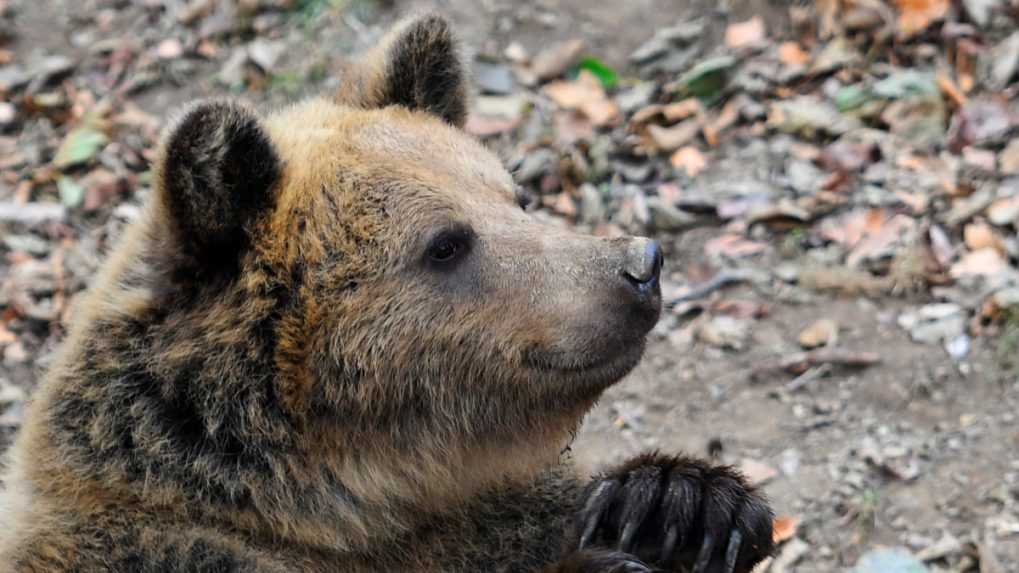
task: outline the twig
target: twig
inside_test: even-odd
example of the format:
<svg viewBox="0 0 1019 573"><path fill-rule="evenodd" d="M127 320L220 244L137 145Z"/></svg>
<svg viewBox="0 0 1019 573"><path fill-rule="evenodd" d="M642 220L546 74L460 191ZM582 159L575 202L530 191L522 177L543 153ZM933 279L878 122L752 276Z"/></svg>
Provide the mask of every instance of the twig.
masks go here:
<svg viewBox="0 0 1019 573"><path fill-rule="evenodd" d="M786 384L785 389L790 392L796 391L804 387L814 381L827 375L832 371L832 367L830 363L826 363L809 369Z"/></svg>
<svg viewBox="0 0 1019 573"><path fill-rule="evenodd" d="M716 290L732 284L742 283L751 281L753 277L753 272L743 269L737 269L735 270L726 270L720 272L710 279L692 288L688 292L678 296L665 304L666 308L672 308L682 303L700 299L707 296Z"/></svg>
<svg viewBox="0 0 1019 573"><path fill-rule="evenodd" d="M858 368L867 367L881 362L881 355L871 352L860 352L832 349L820 349L812 351L796 353L779 359L766 362L756 367L751 374L751 379L756 380L775 372L785 372L800 375L812 368L824 365Z"/></svg>

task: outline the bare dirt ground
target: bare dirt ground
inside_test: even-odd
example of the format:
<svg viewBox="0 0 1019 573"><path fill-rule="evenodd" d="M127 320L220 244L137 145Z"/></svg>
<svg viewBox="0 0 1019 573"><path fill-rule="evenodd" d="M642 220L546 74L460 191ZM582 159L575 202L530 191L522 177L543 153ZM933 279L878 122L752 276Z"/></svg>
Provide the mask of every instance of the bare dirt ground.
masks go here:
<svg viewBox="0 0 1019 573"><path fill-rule="evenodd" d="M953 357L941 343L915 343L898 319L929 303L965 296L927 286L898 292L852 285L859 275L836 275L833 285L809 284L804 272L830 259L812 233L736 231L763 248L748 256L710 258L714 239L734 234L731 221L665 227L644 225L668 250L666 294L673 297L725 266L748 273L738 283L666 312L651 341L643 365L606 395L589 417L574 449L579 458L596 466L651 448L715 456L721 462L740 464L762 483L778 514L800 520L772 571L828 572L852 570L892 573L917 569L868 568L860 557L881 546L903 546L931 571L1019 572L1019 394L1014 357L1019 341L1004 325L974 333L979 316L966 317L972 348ZM435 9L454 19L471 53L504 60L507 47L517 43L532 55L571 38L584 38L588 52L629 78L641 75L627 57L659 29L702 16L704 44L721 43L727 25L760 14L774 38L789 24L785 3L761 1L712 2L589 0L535 1L453 0L406 2L277 2L281 8L262 9L267 2L238 2L231 11L214 2L85 0L1 1L4 66L0 67L0 87L17 116L7 121L1 108L0 203L64 203L69 209L55 221L0 220L4 241L0 280L6 284L52 282L55 256L67 269L47 292L61 292L57 310L25 309L12 286L1 297L0 425L6 440L19 423L20 400L29 395L62 333L68 301L84 287L109 243L147 192L143 164L157 125L177 106L196 97L234 94L266 106L338 88L334 73L343 57L375 41L386 27L408 11ZM73 200L48 162L63 134L112 93L114 125L132 135L103 149L92 162L115 174L115 189L92 193L108 180L85 185L85 208ZM752 131L718 145L693 190L714 181L727 189L768 180L798 148L786 138ZM876 353L880 363L857 369L825 365L794 373L762 371L769 363L800 352L799 334L818 319L834 320L839 334L829 347L852 353ZM67 58L35 94L58 93L65 99L50 110L38 96L31 105L5 72L14 64L31 73L53 55ZM513 164L534 151L543 127L524 121L519 129L492 137L491 144ZM674 178L658 166L642 185L647 189ZM550 199L547 210L575 220L577 214ZM233 57L262 39L270 41L247 59ZM205 3L213 7L188 21L181 12ZM798 281L777 280L783 268L798 269ZM538 176L531 185L555 187ZM1015 230L995 231L1010 241ZM141 110L124 120L123 109ZM243 32L230 28L244 20Z"/></svg>

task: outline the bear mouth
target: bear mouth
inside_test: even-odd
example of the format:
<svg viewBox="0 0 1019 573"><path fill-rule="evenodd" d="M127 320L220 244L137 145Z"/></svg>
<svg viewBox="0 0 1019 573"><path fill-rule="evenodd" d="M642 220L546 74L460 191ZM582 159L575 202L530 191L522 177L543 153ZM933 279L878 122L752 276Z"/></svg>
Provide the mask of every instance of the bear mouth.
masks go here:
<svg viewBox="0 0 1019 573"><path fill-rule="evenodd" d="M609 353L579 361L572 357L568 357L562 352L549 352L536 349L526 355L525 362L533 369L543 374L578 382L587 385L608 386L620 380L640 362L645 349L645 341L643 337L639 342L625 346L617 352Z"/></svg>

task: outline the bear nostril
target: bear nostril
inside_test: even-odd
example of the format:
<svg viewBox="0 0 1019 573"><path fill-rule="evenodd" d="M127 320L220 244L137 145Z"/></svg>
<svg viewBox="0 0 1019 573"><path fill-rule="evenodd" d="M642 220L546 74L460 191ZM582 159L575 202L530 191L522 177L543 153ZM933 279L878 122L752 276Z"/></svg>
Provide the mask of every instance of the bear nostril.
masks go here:
<svg viewBox="0 0 1019 573"><path fill-rule="evenodd" d="M626 264L623 273L628 280L638 285L643 285L654 283L659 278L663 262L663 255L660 247L657 242L649 239L636 239L634 244L629 251Z"/></svg>

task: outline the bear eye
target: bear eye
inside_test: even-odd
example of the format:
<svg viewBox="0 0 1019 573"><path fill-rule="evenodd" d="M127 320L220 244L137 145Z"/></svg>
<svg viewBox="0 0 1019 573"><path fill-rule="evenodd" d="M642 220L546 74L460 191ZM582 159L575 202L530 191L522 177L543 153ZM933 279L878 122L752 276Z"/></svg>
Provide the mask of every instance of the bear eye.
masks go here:
<svg viewBox="0 0 1019 573"><path fill-rule="evenodd" d="M427 259L434 264L448 264L462 257L469 249L469 236L466 232L460 231L454 231L450 232L444 232L431 241L426 252Z"/></svg>

